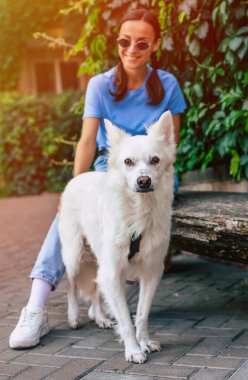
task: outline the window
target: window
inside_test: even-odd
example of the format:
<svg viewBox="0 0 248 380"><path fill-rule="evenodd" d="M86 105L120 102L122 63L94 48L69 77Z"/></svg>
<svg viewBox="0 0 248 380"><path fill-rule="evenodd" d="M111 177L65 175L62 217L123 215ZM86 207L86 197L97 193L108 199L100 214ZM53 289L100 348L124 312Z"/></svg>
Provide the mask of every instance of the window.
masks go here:
<svg viewBox="0 0 248 380"><path fill-rule="evenodd" d="M55 87L55 70L54 63L52 62L44 62L40 63L36 63L35 66L35 75L36 79L37 91L38 93L49 92L55 92L56 88Z"/></svg>
<svg viewBox="0 0 248 380"><path fill-rule="evenodd" d="M62 83L62 88L63 90L72 89L77 90L79 87L79 83L77 75L78 66L76 62L69 62L71 63L65 62L61 62L60 64L60 68Z"/></svg>
<svg viewBox="0 0 248 380"><path fill-rule="evenodd" d="M41 93L52 92L59 93L65 90L71 89L75 90L80 89L79 80L77 76L78 66L78 62L64 62L59 59L55 59L54 61L46 62L35 62L35 67L36 93Z"/></svg>

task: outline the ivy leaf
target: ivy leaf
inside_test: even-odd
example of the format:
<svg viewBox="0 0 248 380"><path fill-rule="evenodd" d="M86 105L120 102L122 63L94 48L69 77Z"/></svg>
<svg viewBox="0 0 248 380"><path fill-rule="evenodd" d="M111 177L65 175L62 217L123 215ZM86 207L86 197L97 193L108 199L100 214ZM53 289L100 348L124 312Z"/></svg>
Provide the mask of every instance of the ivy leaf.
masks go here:
<svg viewBox="0 0 248 380"><path fill-rule="evenodd" d="M230 133L225 135L219 140L218 151L221 157L223 157L235 146L236 140L235 136L236 137L234 133Z"/></svg>
<svg viewBox="0 0 248 380"><path fill-rule="evenodd" d="M189 45L189 49L190 53L194 56L199 56L200 52L200 44L198 40L199 39L194 38L190 43Z"/></svg>
<svg viewBox="0 0 248 380"><path fill-rule="evenodd" d="M169 51L173 51L173 40L171 35L166 34L163 38L162 40L162 44L161 48Z"/></svg>
<svg viewBox="0 0 248 380"><path fill-rule="evenodd" d="M187 16L185 12L184 11L180 11L182 12L179 12L178 16L178 20L180 24L182 24L184 20L185 17Z"/></svg>
<svg viewBox="0 0 248 380"><path fill-rule="evenodd" d="M207 34L208 34L209 26L208 22L206 21L204 21L204 22L200 24L200 25L195 31L196 34L199 39L203 39L206 38Z"/></svg>
<svg viewBox="0 0 248 380"><path fill-rule="evenodd" d="M213 118L216 119L221 119L225 118L226 114L222 111L218 111L214 113Z"/></svg>
<svg viewBox="0 0 248 380"><path fill-rule="evenodd" d="M103 19L107 21L110 17L111 13L111 10L108 10L104 11L102 15Z"/></svg>
<svg viewBox="0 0 248 380"><path fill-rule="evenodd" d="M232 151L233 156L230 163L230 174L238 179L240 179L240 172L239 168L240 160L239 154L235 151Z"/></svg>
<svg viewBox="0 0 248 380"><path fill-rule="evenodd" d="M239 58L240 58L241 61L245 56L247 52L248 48L248 37L247 39L246 37L245 42L241 48L240 50L239 48L238 54L237 52Z"/></svg>
<svg viewBox="0 0 248 380"><path fill-rule="evenodd" d="M193 89L195 93L198 98L202 98L203 96L203 91L202 87L199 83L195 83L197 84L194 84Z"/></svg>
<svg viewBox="0 0 248 380"><path fill-rule="evenodd" d="M240 164L243 165L248 165L248 154L244 155L243 154L240 158Z"/></svg>
<svg viewBox="0 0 248 380"><path fill-rule="evenodd" d="M226 1L222 1L220 5L220 13L222 20L223 24L225 24L226 23L228 18L227 9L227 5Z"/></svg>
<svg viewBox="0 0 248 380"><path fill-rule="evenodd" d="M242 110L248 110L248 99L245 99L242 106Z"/></svg>
<svg viewBox="0 0 248 380"><path fill-rule="evenodd" d="M232 66L233 65L235 61L235 57L233 53L229 50L228 51L225 55L225 60L227 63L228 64Z"/></svg>
<svg viewBox="0 0 248 380"><path fill-rule="evenodd" d="M247 34L248 32L248 26L245 26L241 27L239 30L238 28L237 35Z"/></svg>
<svg viewBox="0 0 248 380"><path fill-rule="evenodd" d="M232 51L236 51L239 48L243 41L243 38L241 37L236 37L229 42L229 46Z"/></svg>
<svg viewBox="0 0 248 380"><path fill-rule="evenodd" d="M221 42L219 46L219 49L218 50L224 53L228 50L229 46L230 38L224 38Z"/></svg>

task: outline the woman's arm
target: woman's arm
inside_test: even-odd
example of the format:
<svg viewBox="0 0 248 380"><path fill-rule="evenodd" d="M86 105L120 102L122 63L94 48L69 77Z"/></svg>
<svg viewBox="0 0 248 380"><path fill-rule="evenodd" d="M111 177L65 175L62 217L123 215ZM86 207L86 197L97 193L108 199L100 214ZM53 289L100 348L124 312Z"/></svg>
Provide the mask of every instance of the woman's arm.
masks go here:
<svg viewBox="0 0 248 380"><path fill-rule="evenodd" d="M99 119L97 118L90 117L84 119L82 126L82 132L76 148L76 152L74 162L74 177L80 174L88 171L93 161L96 149L96 138L99 125Z"/></svg>
<svg viewBox="0 0 248 380"><path fill-rule="evenodd" d="M174 130L175 138L176 145L178 146L179 142L180 128L180 114L175 114L177 115L173 115Z"/></svg>

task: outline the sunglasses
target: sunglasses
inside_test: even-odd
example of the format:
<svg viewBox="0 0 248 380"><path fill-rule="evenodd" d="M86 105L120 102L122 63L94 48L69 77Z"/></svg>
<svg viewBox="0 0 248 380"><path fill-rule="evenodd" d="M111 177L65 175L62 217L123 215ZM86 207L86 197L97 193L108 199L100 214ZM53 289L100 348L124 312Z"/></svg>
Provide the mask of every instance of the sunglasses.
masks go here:
<svg viewBox="0 0 248 380"><path fill-rule="evenodd" d="M146 51L152 44L145 41L140 41L132 43L131 41L125 38L118 38L117 41L120 47L124 48L128 48L132 45L136 48L141 51Z"/></svg>

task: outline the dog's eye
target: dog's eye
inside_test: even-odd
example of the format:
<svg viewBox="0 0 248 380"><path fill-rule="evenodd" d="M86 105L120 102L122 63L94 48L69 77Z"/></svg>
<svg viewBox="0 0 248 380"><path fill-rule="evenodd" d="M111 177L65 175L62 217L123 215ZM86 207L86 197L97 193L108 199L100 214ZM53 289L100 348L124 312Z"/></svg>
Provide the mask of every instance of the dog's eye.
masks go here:
<svg viewBox="0 0 248 380"><path fill-rule="evenodd" d="M150 163L153 165L155 165L159 163L160 159L156 156L155 156L151 158Z"/></svg>
<svg viewBox="0 0 248 380"><path fill-rule="evenodd" d="M124 160L124 163L128 166L130 166L134 165L134 161L132 159L128 158Z"/></svg>

